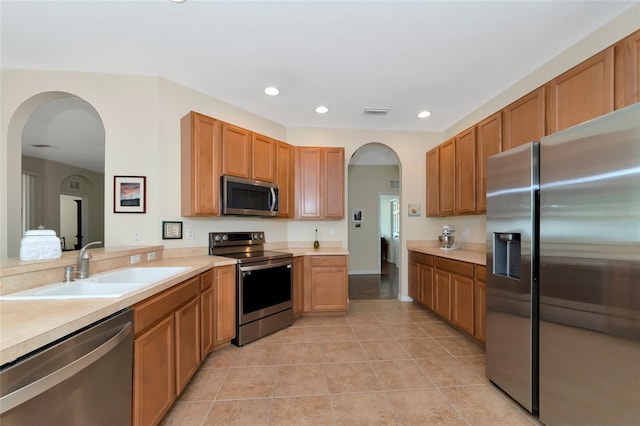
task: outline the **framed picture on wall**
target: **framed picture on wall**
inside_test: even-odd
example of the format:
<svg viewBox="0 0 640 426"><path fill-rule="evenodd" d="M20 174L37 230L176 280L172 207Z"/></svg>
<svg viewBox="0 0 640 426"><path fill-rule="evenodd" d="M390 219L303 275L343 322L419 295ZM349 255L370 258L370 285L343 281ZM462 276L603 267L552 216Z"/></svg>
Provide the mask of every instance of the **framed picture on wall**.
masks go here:
<svg viewBox="0 0 640 426"><path fill-rule="evenodd" d="M409 204L408 207L408 216L420 216L421 214L421 205L419 204Z"/></svg>
<svg viewBox="0 0 640 426"><path fill-rule="evenodd" d="M363 219L363 211L360 209L354 209L353 212L352 217L352 221L356 223L361 223Z"/></svg>
<svg viewBox="0 0 640 426"><path fill-rule="evenodd" d="M146 213L146 176L114 176L114 213Z"/></svg>

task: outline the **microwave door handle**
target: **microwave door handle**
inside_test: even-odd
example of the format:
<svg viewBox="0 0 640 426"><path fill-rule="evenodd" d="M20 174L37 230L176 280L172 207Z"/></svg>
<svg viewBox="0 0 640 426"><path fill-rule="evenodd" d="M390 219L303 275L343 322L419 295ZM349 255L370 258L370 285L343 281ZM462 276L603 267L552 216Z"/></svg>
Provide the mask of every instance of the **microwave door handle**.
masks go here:
<svg viewBox="0 0 640 426"><path fill-rule="evenodd" d="M273 212L275 208L276 204L276 197L275 190L274 188L270 188L270 201L271 199L270 206L270 211Z"/></svg>

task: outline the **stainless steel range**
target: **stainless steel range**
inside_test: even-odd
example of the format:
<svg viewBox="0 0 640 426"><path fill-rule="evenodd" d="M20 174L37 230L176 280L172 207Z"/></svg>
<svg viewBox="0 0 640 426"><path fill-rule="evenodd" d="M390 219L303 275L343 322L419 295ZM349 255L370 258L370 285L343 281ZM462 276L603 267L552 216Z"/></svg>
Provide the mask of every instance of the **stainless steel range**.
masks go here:
<svg viewBox="0 0 640 426"><path fill-rule="evenodd" d="M236 337L232 343L240 346L258 339L266 335L291 325L293 321L292 300L292 254L281 252L264 250L265 232L215 232L209 234L209 254L237 259L236 276L237 295L236 302Z"/></svg>

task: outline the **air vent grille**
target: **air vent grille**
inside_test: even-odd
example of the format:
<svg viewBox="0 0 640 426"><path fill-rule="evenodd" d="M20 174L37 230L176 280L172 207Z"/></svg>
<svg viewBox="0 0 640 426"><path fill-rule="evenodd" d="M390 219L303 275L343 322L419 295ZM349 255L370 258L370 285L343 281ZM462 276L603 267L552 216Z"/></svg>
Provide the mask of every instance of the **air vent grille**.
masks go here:
<svg viewBox="0 0 640 426"><path fill-rule="evenodd" d="M389 180L389 188L392 189L399 189L399 180Z"/></svg>
<svg viewBox="0 0 640 426"><path fill-rule="evenodd" d="M363 115L379 116L384 116L388 114L390 110L389 108L365 108L363 112Z"/></svg>

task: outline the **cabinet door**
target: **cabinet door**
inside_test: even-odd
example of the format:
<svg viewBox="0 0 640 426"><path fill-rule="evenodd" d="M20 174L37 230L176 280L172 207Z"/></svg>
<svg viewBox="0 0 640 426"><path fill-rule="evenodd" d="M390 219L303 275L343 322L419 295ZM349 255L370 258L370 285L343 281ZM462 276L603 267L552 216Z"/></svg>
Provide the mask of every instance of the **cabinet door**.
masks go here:
<svg viewBox="0 0 640 426"><path fill-rule="evenodd" d="M275 177L276 167L275 160L275 141L271 138L259 134L251 133L251 178L268 182L275 182L276 178Z"/></svg>
<svg viewBox="0 0 640 426"><path fill-rule="evenodd" d="M486 212L486 159L502 151L502 112L499 111L481 122L477 125L476 156L477 163L476 168L476 212Z"/></svg>
<svg viewBox="0 0 640 426"><path fill-rule="evenodd" d="M624 106L628 106L640 101L640 30L632 34L624 40L625 44L624 79L624 100L625 98Z"/></svg>
<svg viewBox="0 0 640 426"><path fill-rule="evenodd" d="M321 218L321 177L322 179L321 167L322 149L317 147L295 147L296 160L295 173L295 203L296 205L295 218Z"/></svg>
<svg viewBox="0 0 640 426"><path fill-rule="evenodd" d="M613 71L614 59L614 47L612 46L587 60L556 78L549 83L550 91L549 133L553 133L595 118L613 111L614 101L614 75Z"/></svg>
<svg viewBox="0 0 640 426"><path fill-rule="evenodd" d="M323 207L323 217L331 219L342 219L344 215L344 148L324 148L323 182L323 196L321 200Z"/></svg>
<svg viewBox="0 0 640 426"><path fill-rule="evenodd" d="M225 123L222 123L222 174L235 176L245 178L251 178L251 136L248 130Z"/></svg>
<svg viewBox="0 0 640 426"><path fill-rule="evenodd" d="M295 257L293 261L293 316L297 317L301 316L304 310L304 257Z"/></svg>
<svg viewBox="0 0 640 426"><path fill-rule="evenodd" d="M347 297L346 292L347 288L346 273L345 268L339 267L331 267L325 268L312 268L311 301L311 309L314 311L346 311L346 303Z"/></svg>
<svg viewBox="0 0 640 426"><path fill-rule="evenodd" d="M198 368L201 360L200 335L200 312L199 297L196 297L175 312L175 349L176 371L176 395L180 394Z"/></svg>
<svg viewBox="0 0 640 426"><path fill-rule="evenodd" d="M423 305L429 309L434 310L434 269L432 266L422 265L421 263L420 267L421 289L421 301Z"/></svg>
<svg viewBox="0 0 640 426"><path fill-rule="evenodd" d="M421 287L420 264L415 262L408 262L408 274L409 296L416 302L422 302L420 295Z"/></svg>
<svg viewBox="0 0 640 426"><path fill-rule="evenodd" d="M426 186L427 190L426 199L427 203L426 210L426 216L438 216L440 212L439 206L440 202L440 183L439 148L437 147L426 153Z"/></svg>
<svg viewBox="0 0 640 426"><path fill-rule="evenodd" d="M202 291L200 297L200 315L201 323L200 327L201 333L201 359L203 359L210 353L213 348L214 340L214 308L213 310L214 302L214 291L212 286Z"/></svg>
<svg viewBox="0 0 640 426"><path fill-rule="evenodd" d="M447 320L451 321L451 274L448 272L436 269L435 274L434 308L434 312L435 312Z"/></svg>
<svg viewBox="0 0 640 426"><path fill-rule="evenodd" d="M475 285L474 300L474 336L479 342L485 343L486 339L486 282L476 281Z"/></svg>
<svg viewBox="0 0 640 426"><path fill-rule="evenodd" d="M470 335L474 335L474 283L473 279L461 276L456 274L451 274L452 290L452 322L457 326Z"/></svg>
<svg viewBox="0 0 640 426"><path fill-rule="evenodd" d="M283 142L277 141L275 149L276 167L275 181L279 186L279 204L278 217L287 218L293 218L294 182L294 147Z"/></svg>
<svg viewBox="0 0 640 426"><path fill-rule="evenodd" d="M133 409L133 424L136 426L157 425L171 406L176 395L174 355L175 351L174 342L174 316L170 315L135 339L134 346Z"/></svg>
<svg viewBox="0 0 640 426"><path fill-rule="evenodd" d="M220 168L219 122L210 117L193 112L181 119L181 216L214 216L220 214L219 206Z"/></svg>
<svg viewBox="0 0 640 426"><path fill-rule="evenodd" d="M229 265L215 268L215 280L214 285L215 293L215 307L214 311L215 319L215 346L231 341L235 337L236 325L236 300L235 265Z"/></svg>
<svg viewBox="0 0 640 426"><path fill-rule="evenodd" d="M439 162L440 178L439 201L440 199L439 211L440 215L452 215L455 210L455 139L448 140L440 145Z"/></svg>
<svg viewBox="0 0 640 426"><path fill-rule="evenodd" d="M545 87L540 87L506 107L504 111L504 145L503 150L507 150L533 141L539 141L545 134Z"/></svg>
<svg viewBox="0 0 640 426"><path fill-rule="evenodd" d="M476 187L475 182L476 174L475 170L476 166L476 137L475 126L455 137L455 204L455 214L474 213L476 209Z"/></svg>

